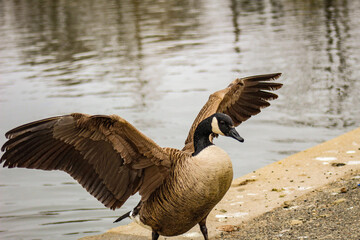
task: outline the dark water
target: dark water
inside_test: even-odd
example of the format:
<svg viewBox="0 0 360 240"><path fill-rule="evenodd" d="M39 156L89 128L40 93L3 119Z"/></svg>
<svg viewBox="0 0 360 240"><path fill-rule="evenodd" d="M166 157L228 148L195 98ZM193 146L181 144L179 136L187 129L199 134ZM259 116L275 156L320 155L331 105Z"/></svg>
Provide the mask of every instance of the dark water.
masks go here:
<svg viewBox="0 0 360 240"><path fill-rule="evenodd" d="M236 77L282 71L284 87L278 92L281 97L262 113L239 126L238 131L246 140L243 145L229 139L219 139L215 142L225 149L232 157L236 178L299 151L358 127L360 118L360 1L311 0L203 1L88 1L12 1L0 0L0 144L5 142L4 133L12 127L37 119L74 112L94 114L117 114L125 118L160 145L181 148L193 120L210 93L223 88ZM111 223L115 218L135 205L138 198L133 198L121 209L114 212L106 209L64 173L17 169L0 169L0 239L75 239L88 235L103 232L118 225Z"/></svg>

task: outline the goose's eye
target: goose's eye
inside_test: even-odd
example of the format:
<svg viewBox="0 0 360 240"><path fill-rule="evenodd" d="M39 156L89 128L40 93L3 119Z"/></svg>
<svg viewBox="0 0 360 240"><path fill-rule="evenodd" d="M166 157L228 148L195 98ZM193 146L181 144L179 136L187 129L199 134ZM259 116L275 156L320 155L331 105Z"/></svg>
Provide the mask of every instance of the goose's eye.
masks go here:
<svg viewBox="0 0 360 240"><path fill-rule="evenodd" d="M222 125L226 124L225 123L225 121L221 120L220 123Z"/></svg>

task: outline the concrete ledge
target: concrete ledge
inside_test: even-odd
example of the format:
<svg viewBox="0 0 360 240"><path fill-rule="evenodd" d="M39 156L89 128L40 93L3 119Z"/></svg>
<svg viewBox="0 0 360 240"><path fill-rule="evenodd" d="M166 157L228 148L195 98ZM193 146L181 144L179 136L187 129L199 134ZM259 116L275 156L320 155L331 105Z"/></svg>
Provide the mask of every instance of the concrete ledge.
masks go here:
<svg viewBox="0 0 360 240"><path fill-rule="evenodd" d="M220 235L223 230L227 230L232 225L238 225L262 214L283 205L285 201L291 201L309 192L326 185L352 172L360 170L360 127L350 132L306 150L298 153L234 180L232 186L224 198L214 209L210 214L208 218L208 223L209 237L213 238ZM95 236L80 238L84 240L107 239L150 239L151 232L133 223L131 224L110 229L107 233ZM198 227L196 226L186 234L170 239L203 239ZM167 239L163 237L159 239Z"/></svg>

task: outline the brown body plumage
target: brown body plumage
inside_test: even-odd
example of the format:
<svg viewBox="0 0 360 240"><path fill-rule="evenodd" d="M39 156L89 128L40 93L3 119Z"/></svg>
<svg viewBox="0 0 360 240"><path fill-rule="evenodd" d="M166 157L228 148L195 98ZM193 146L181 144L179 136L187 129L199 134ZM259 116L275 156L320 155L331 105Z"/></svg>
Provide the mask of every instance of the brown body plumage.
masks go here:
<svg viewBox="0 0 360 240"><path fill-rule="evenodd" d="M144 204L140 211L140 218L143 223L150 226L161 235L170 236L178 235L186 232L206 217L214 206L220 201L231 185L233 174L232 164L229 157L225 151L213 145L202 151L201 153L194 157L187 153L179 152L173 160L175 163L169 177L165 179L164 183L156 190Z"/></svg>
<svg viewBox="0 0 360 240"><path fill-rule="evenodd" d="M148 225L153 231L153 239L157 239L159 235L173 236L186 232L198 222L206 240L207 239L206 218L210 211L222 198L230 186L232 178L232 168L229 156L221 149L213 145L212 138L219 134L229 136L242 141L234 127L259 112L261 108L269 106L268 101L277 98L275 94L265 91L279 89L283 84L270 82L280 77L280 73L248 77L235 80L226 88L211 95L192 125L182 150L160 147L125 120L115 115L106 116L102 115L92 116L78 113L50 118L30 123L16 128L5 134L9 139L2 147L3 154L0 161L4 167L16 167L49 170L61 170L66 172L79 182L85 189L107 207L114 209L121 207L130 196L139 191L142 200L136 209L136 213L142 224Z"/></svg>

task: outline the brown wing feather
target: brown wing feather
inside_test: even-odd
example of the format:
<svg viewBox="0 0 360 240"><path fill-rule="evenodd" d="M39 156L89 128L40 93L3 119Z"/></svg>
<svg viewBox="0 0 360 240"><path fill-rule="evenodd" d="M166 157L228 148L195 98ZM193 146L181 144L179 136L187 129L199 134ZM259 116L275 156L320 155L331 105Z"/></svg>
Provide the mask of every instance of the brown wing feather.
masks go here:
<svg viewBox="0 0 360 240"><path fill-rule="evenodd" d="M119 208L130 196L138 191L144 201L160 185L169 172L171 164L169 154L125 120L115 115L109 116L96 115L92 116L77 113L69 115L48 118L21 126L9 131L5 136L10 139L3 145L1 150L5 152L1 158L0 163L4 162L4 167L16 167L49 170L61 170L66 172L79 182L87 191L108 207L112 209Z"/></svg>
<svg viewBox="0 0 360 240"><path fill-rule="evenodd" d="M252 116L260 113L261 109L269 106L270 104L268 101L278 98L276 94L266 91L273 91L282 87L282 83L270 82L277 79L281 76L281 73L275 73L273 74L257 75L234 80L228 87L224 89L211 94L208 101L203 107L196 118L191 127L185 143L184 151L193 152L193 135L197 126L201 121L215 113L218 112L224 113L230 116L234 122L235 126L237 126L248 119Z"/></svg>

